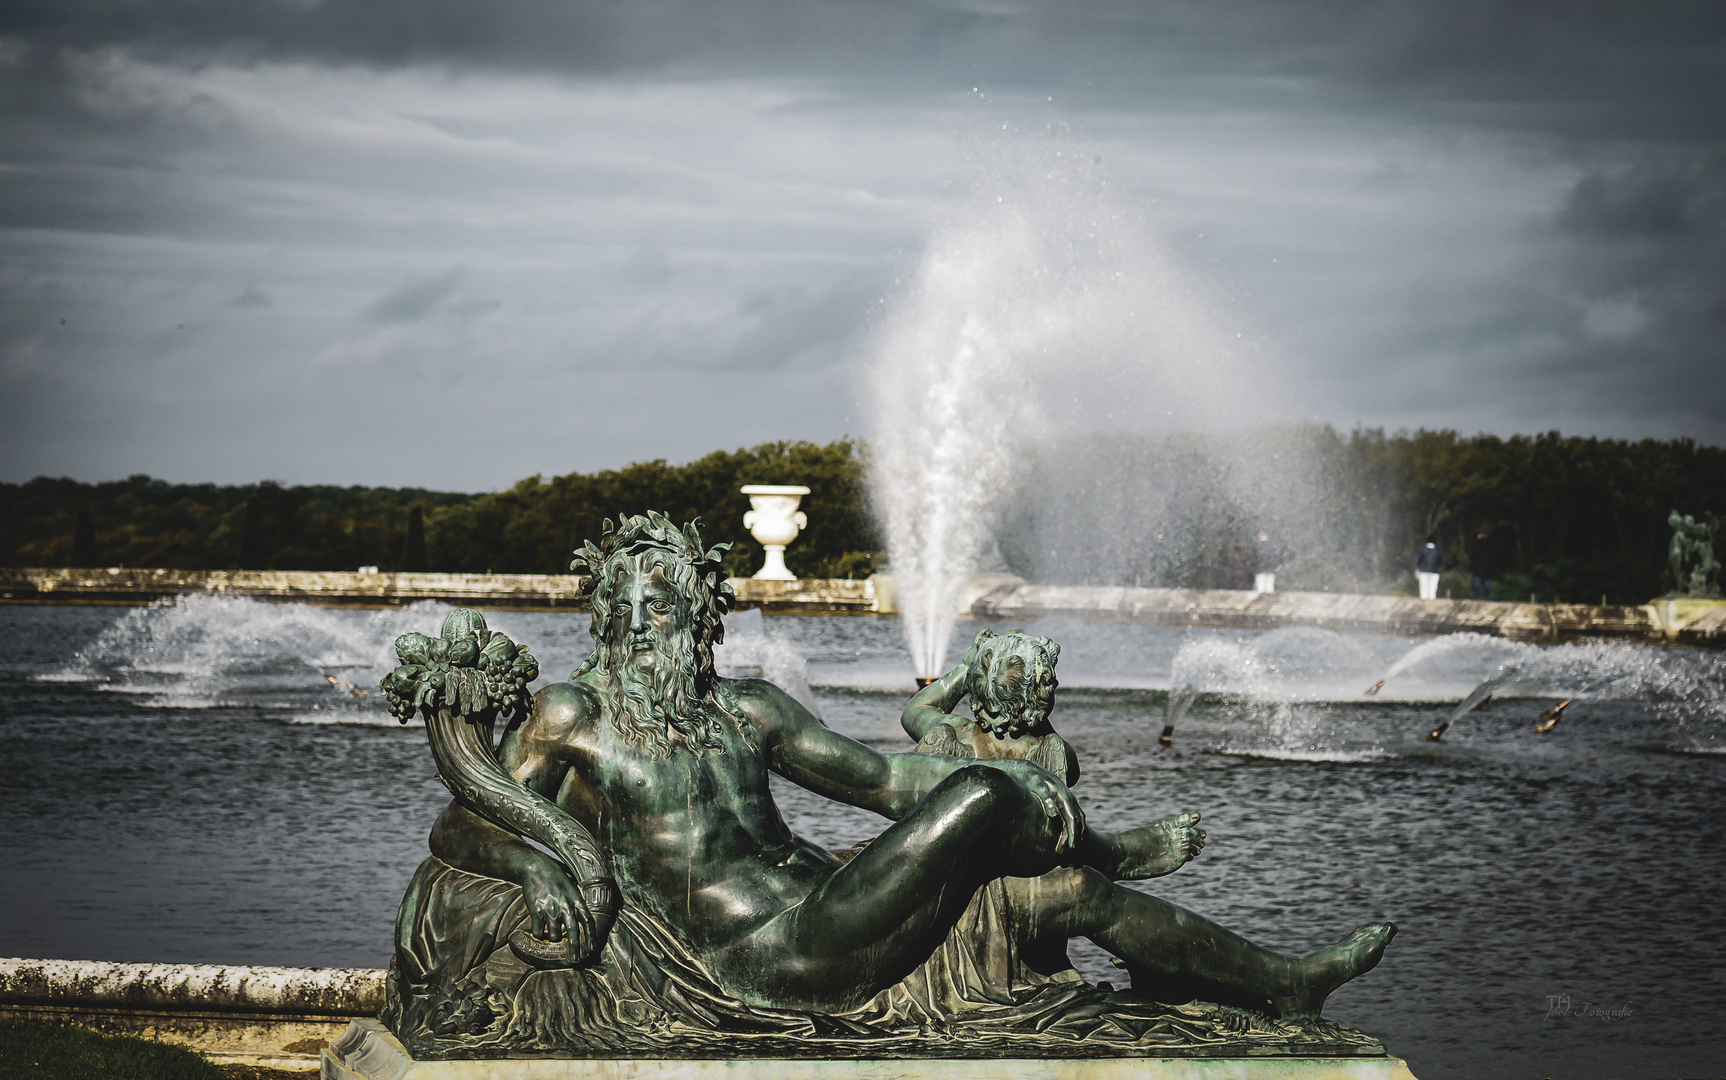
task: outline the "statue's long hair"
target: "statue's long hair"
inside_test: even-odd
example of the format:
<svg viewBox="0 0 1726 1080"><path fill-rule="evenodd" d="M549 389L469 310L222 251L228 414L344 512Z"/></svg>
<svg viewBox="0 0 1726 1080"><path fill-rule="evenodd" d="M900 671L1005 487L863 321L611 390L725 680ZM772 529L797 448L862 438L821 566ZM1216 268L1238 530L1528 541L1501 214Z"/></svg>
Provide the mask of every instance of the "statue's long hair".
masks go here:
<svg viewBox="0 0 1726 1080"><path fill-rule="evenodd" d="M682 745L695 752L721 749L719 715L737 719L735 706L717 684L713 647L723 642L723 616L731 610L735 598L721 562L729 543L703 549L695 521L679 529L662 514L651 512L623 519L616 527L606 518L598 544L589 541L576 551L570 569L581 576L580 593L590 604L595 651L571 677L597 671L603 675L612 723L625 738L659 757ZM623 643L612 641L610 610L625 574L658 572L679 599L672 635L655 676L657 702L650 699L648 689L613 667L614 651Z"/></svg>

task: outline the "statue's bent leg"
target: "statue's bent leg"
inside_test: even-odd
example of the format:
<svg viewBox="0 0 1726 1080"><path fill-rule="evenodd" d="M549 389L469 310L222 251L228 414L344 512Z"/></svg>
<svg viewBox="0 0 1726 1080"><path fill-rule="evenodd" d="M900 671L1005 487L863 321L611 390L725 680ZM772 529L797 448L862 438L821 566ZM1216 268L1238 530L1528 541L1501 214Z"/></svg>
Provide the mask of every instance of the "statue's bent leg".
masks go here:
<svg viewBox="0 0 1726 1080"><path fill-rule="evenodd" d="M970 766L953 773L902 819L894 824L796 906L779 915L726 953L721 962L727 982L756 1004L834 1011L849 1009L902 979L932 954L982 885L1005 874L1039 874L1053 866L1060 823L1012 777L988 766Z"/></svg>
<svg viewBox="0 0 1726 1080"><path fill-rule="evenodd" d="M1110 882L1102 875L1087 869L1059 869L1032 879L1009 879L1006 884L1017 930L1027 956L1047 954L1071 937L1086 937L1125 962L1133 973L1135 990L1163 1000L1181 1002L1196 998L1271 1010L1283 1016L1317 1016L1327 995L1338 986L1375 966L1396 929L1388 923L1359 927L1339 944L1301 957L1274 953L1195 913L1158 898Z"/></svg>

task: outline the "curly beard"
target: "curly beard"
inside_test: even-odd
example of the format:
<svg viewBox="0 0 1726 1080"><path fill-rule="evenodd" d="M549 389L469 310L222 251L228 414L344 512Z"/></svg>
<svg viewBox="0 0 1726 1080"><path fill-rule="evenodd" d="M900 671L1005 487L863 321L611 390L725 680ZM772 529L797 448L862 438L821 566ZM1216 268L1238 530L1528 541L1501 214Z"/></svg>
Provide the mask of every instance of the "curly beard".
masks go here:
<svg viewBox="0 0 1726 1080"><path fill-rule="evenodd" d="M608 695L612 725L630 743L644 748L656 759L684 749L699 755L709 750L722 752L721 726L697 690L697 663L694 637L687 628L678 628L669 637L650 631L643 637L650 643L653 662L649 668L639 664L629 634L607 646L611 678Z"/></svg>

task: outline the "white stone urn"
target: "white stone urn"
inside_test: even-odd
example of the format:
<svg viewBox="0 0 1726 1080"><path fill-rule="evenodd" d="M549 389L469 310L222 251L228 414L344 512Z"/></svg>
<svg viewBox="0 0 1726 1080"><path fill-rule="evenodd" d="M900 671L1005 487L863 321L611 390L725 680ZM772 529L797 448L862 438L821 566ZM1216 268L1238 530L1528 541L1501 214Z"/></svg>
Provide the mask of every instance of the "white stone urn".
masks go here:
<svg viewBox="0 0 1726 1080"><path fill-rule="evenodd" d="M743 524L765 549L766 556L763 568L753 575L754 579L787 581L798 580L787 569L784 559L784 549L807 524L806 515L798 510L801 498L810 493L809 487L789 485L746 485L739 490L750 498L753 509L744 515Z"/></svg>

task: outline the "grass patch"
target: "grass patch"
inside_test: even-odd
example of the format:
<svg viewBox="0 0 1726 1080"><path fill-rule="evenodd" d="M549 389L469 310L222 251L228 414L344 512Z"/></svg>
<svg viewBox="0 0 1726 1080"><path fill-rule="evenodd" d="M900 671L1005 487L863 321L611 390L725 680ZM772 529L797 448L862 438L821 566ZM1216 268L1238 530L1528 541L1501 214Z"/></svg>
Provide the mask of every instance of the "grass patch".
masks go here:
<svg viewBox="0 0 1726 1080"><path fill-rule="evenodd" d="M72 1078L102 1078L106 1080L224 1080L224 1074L217 1066L190 1050L128 1036L102 1034L82 1028L31 1021L0 1019L0 1080L68 1080Z"/></svg>

